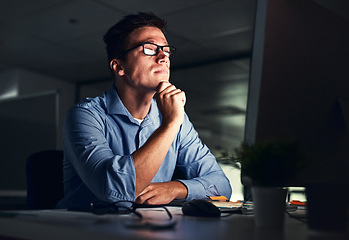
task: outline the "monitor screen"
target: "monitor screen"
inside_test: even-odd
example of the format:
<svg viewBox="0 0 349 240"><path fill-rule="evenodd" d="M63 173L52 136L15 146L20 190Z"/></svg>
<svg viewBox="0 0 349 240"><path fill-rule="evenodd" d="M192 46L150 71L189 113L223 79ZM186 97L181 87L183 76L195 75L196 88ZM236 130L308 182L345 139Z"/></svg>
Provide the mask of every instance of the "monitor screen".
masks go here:
<svg viewBox="0 0 349 240"><path fill-rule="evenodd" d="M303 185L309 182L318 181L348 181L349 163L348 139L349 109L349 23L333 13L312 1L293 1L264 0L258 1L253 49L246 118L245 135L245 142L250 143L276 138L285 139L296 139L301 145L305 151L314 161L311 166L294 181L293 185Z"/></svg>

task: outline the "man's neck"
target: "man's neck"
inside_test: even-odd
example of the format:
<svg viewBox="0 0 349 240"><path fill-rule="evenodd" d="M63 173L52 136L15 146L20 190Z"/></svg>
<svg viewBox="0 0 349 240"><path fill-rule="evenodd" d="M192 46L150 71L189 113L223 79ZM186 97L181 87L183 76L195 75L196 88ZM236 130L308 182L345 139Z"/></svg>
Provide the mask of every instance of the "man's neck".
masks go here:
<svg viewBox="0 0 349 240"><path fill-rule="evenodd" d="M148 114L150 109L151 103L154 93L149 92L135 91L137 90L126 88L128 89L120 89L116 88L119 96L124 105L133 117L137 119L144 119L147 114Z"/></svg>

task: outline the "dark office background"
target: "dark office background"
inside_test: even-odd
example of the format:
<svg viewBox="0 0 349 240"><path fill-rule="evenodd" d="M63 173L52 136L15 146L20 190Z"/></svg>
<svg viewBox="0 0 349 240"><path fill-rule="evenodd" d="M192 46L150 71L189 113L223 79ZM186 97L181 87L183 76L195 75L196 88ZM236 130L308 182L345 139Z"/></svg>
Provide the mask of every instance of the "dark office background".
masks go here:
<svg viewBox="0 0 349 240"><path fill-rule="evenodd" d="M292 55L290 44L301 42L302 37L291 37L286 42L281 33L275 32L265 46L256 44L255 40L264 42L255 30L256 5L267 1L247 0L195 0L165 1L159 0L145 1L141 0L125 1L103 0L42 0L36 1L13 0L2 1L0 11L1 34L0 39L0 103L2 143L0 150L1 160L0 197L17 196L25 196L25 174L24 167L27 156L35 151L62 147L61 130L64 115L68 108L81 98L97 96L111 85L112 81L108 67L102 36L108 28L126 14L142 11L151 11L168 20L168 28L167 37L170 43L179 49L171 64L171 81L186 92L188 100L186 110L203 140L217 157L222 153L230 153L244 140L246 115L249 89L251 98L248 138L254 141L263 127L256 124L258 117L259 85L255 83L257 75L259 84L267 78L262 69L264 58L259 59L251 70L252 52L255 60L263 56L263 49L274 61L266 62L267 71L272 71L274 63L278 63L277 70L286 76L293 72L292 76L302 83L307 82L307 77L302 72L314 71L303 68L301 72L294 63L301 65L307 52L302 52L296 57ZM267 25L275 19L278 29L287 33L289 27L298 27L288 23L311 20L314 25L319 17L317 28L327 31L332 28L327 24L335 24L333 28L348 26L349 17L347 0L281 0L268 0L272 15L268 15L267 22L256 22L257 26L265 24L272 30L275 25ZM333 46L337 50L325 61L336 65L328 71L337 71L333 80L341 85L339 94L344 100L348 97L345 84L348 80L348 72L341 69L347 69L349 56L346 42L338 60L337 56L340 46ZM241 188L238 173L229 168L228 172L237 198L241 197ZM288 20L278 16L278 8L282 8L280 13L290 11ZM332 38L332 33L324 32L321 36ZM269 101L277 103L278 99L270 96ZM297 36L297 29L290 29L293 33ZM250 75L254 86L249 86ZM285 78L279 77L277 81L284 82ZM342 100L342 109L347 103ZM268 99L264 92L260 95ZM336 35L334 42L341 36ZM287 58L287 66L283 61ZM307 62L312 60L306 57Z"/></svg>

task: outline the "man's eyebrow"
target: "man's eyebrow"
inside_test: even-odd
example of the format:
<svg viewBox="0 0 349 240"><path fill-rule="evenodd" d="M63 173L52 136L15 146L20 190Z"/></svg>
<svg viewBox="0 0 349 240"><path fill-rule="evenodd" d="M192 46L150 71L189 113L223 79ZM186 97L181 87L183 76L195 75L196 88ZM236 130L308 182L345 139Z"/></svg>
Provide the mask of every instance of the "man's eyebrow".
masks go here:
<svg viewBox="0 0 349 240"><path fill-rule="evenodd" d="M154 45L156 41L153 39L147 39L142 42L144 43L154 43ZM162 46L168 45L168 42L166 41L163 42L164 45Z"/></svg>

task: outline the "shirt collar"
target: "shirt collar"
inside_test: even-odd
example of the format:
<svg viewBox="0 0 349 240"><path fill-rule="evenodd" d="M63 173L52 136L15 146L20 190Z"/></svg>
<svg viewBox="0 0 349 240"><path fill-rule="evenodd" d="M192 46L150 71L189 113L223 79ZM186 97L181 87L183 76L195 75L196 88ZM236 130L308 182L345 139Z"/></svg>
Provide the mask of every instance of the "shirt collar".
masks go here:
<svg viewBox="0 0 349 240"><path fill-rule="evenodd" d="M133 118L132 116L122 102L120 98L117 93L115 85L113 84L105 94L106 98L106 102L107 112L109 114L116 114L125 115L129 117L129 118ZM159 116L159 111L155 100L153 98L152 100L150 110L144 120L154 118Z"/></svg>

